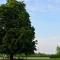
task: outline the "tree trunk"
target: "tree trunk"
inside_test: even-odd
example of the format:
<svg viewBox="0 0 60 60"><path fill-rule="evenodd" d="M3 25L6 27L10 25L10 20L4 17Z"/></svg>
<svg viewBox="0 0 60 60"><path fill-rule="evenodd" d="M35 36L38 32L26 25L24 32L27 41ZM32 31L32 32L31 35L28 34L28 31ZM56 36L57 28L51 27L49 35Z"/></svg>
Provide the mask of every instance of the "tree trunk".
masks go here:
<svg viewBox="0 0 60 60"><path fill-rule="evenodd" d="M13 54L10 55L10 60L13 60Z"/></svg>
<svg viewBox="0 0 60 60"><path fill-rule="evenodd" d="M26 57L26 60L27 60L27 53L25 53Z"/></svg>

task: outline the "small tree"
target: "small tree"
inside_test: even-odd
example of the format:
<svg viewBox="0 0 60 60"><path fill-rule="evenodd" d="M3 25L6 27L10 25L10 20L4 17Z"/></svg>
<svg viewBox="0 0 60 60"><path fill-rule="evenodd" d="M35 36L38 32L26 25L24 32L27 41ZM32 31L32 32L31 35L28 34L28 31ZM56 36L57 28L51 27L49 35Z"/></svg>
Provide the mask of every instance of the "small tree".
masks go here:
<svg viewBox="0 0 60 60"><path fill-rule="evenodd" d="M60 47L58 45L57 48L57 55L60 55Z"/></svg>
<svg viewBox="0 0 60 60"><path fill-rule="evenodd" d="M7 3L5 5L1 5L0 8L0 42L1 40L0 45L0 49L1 47L0 52L3 53L11 55L10 56L10 60L13 60L13 55L17 53L23 53L27 55L28 54L34 53L34 50L36 50L35 46L36 42L34 41L35 35L35 31L34 27L31 26L31 21L30 23L29 15L25 8L25 4L23 2L19 2L15 0L7 0Z"/></svg>

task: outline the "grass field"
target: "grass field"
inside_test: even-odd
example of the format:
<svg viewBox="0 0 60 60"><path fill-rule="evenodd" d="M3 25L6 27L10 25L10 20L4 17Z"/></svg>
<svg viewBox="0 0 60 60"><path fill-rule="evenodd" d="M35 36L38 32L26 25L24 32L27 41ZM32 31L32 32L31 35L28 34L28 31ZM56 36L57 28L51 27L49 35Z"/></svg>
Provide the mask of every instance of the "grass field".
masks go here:
<svg viewBox="0 0 60 60"><path fill-rule="evenodd" d="M53 58L47 59L43 59L39 58L41 59L27 59L28 60L60 60L60 58ZM10 60L8 59L0 59L1 60ZM26 60L26 59L25 59L25 60Z"/></svg>
<svg viewBox="0 0 60 60"><path fill-rule="evenodd" d="M43 57L27 57L27 60L60 60L60 58L55 58ZM26 57L21 57L17 59L22 59L26 60ZM10 60L8 59L1 59L0 57L0 60Z"/></svg>
<svg viewBox="0 0 60 60"><path fill-rule="evenodd" d="M51 59L34 59L37 60L60 60L60 58L53 58Z"/></svg>
<svg viewBox="0 0 60 60"><path fill-rule="evenodd" d="M51 59L26 59L29 60L60 60L60 58L53 58ZM8 59L0 59L1 60L10 60Z"/></svg>
<svg viewBox="0 0 60 60"><path fill-rule="evenodd" d="M49 59L26 59L29 60L60 60L60 58L51 58Z"/></svg>
<svg viewBox="0 0 60 60"><path fill-rule="evenodd" d="M43 57L27 57L27 60L60 60L60 58L55 58ZM25 57L24 59L26 59Z"/></svg>
<svg viewBox="0 0 60 60"><path fill-rule="evenodd" d="M29 60L60 60L60 58L51 58L49 59L26 59Z"/></svg>

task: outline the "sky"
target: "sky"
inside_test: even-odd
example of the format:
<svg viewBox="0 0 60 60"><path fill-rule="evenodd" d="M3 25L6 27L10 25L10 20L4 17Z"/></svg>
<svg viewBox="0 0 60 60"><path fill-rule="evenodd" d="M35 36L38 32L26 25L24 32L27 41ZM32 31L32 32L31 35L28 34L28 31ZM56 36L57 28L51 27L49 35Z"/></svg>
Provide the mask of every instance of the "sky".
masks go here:
<svg viewBox="0 0 60 60"><path fill-rule="evenodd" d="M38 42L37 47L36 45L37 51L38 52L52 54L56 53L56 47L59 46L60 46L60 0L23 0L24 1L26 5L26 9L30 15L30 19L33 27L34 25L35 29L35 38ZM4 1L0 0L0 3L2 3L6 2L6 0L2 0ZM20 0L18 0L20 1L22 0Z"/></svg>

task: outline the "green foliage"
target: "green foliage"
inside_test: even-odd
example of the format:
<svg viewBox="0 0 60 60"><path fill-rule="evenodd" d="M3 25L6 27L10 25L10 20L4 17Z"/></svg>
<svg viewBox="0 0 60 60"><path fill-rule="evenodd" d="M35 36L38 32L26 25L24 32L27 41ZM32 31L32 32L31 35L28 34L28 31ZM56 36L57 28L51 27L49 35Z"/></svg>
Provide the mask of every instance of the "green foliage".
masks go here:
<svg viewBox="0 0 60 60"><path fill-rule="evenodd" d="M60 55L60 46L57 46L57 55Z"/></svg>
<svg viewBox="0 0 60 60"><path fill-rule="evenodd" d="M16 2L16 0L7 0L7 4L10 8L11 7L15 6Z"/></svg>
<svg viewBox="0 0 60 60"><path fill-rule="evenodd" d="M22 2L18 2L15 0L7 0L7 3L5 5L1 5L0 8L0 53L4 53L8 54L12 55L10 54L21 53L26 53L24 54L34 53L34 50L36 50L35 43L36 45L36 41L34 41L35 35L35 31L34 27L31 26L31 21L30 23L29 15L25 8L25 4Z"/></svg>

